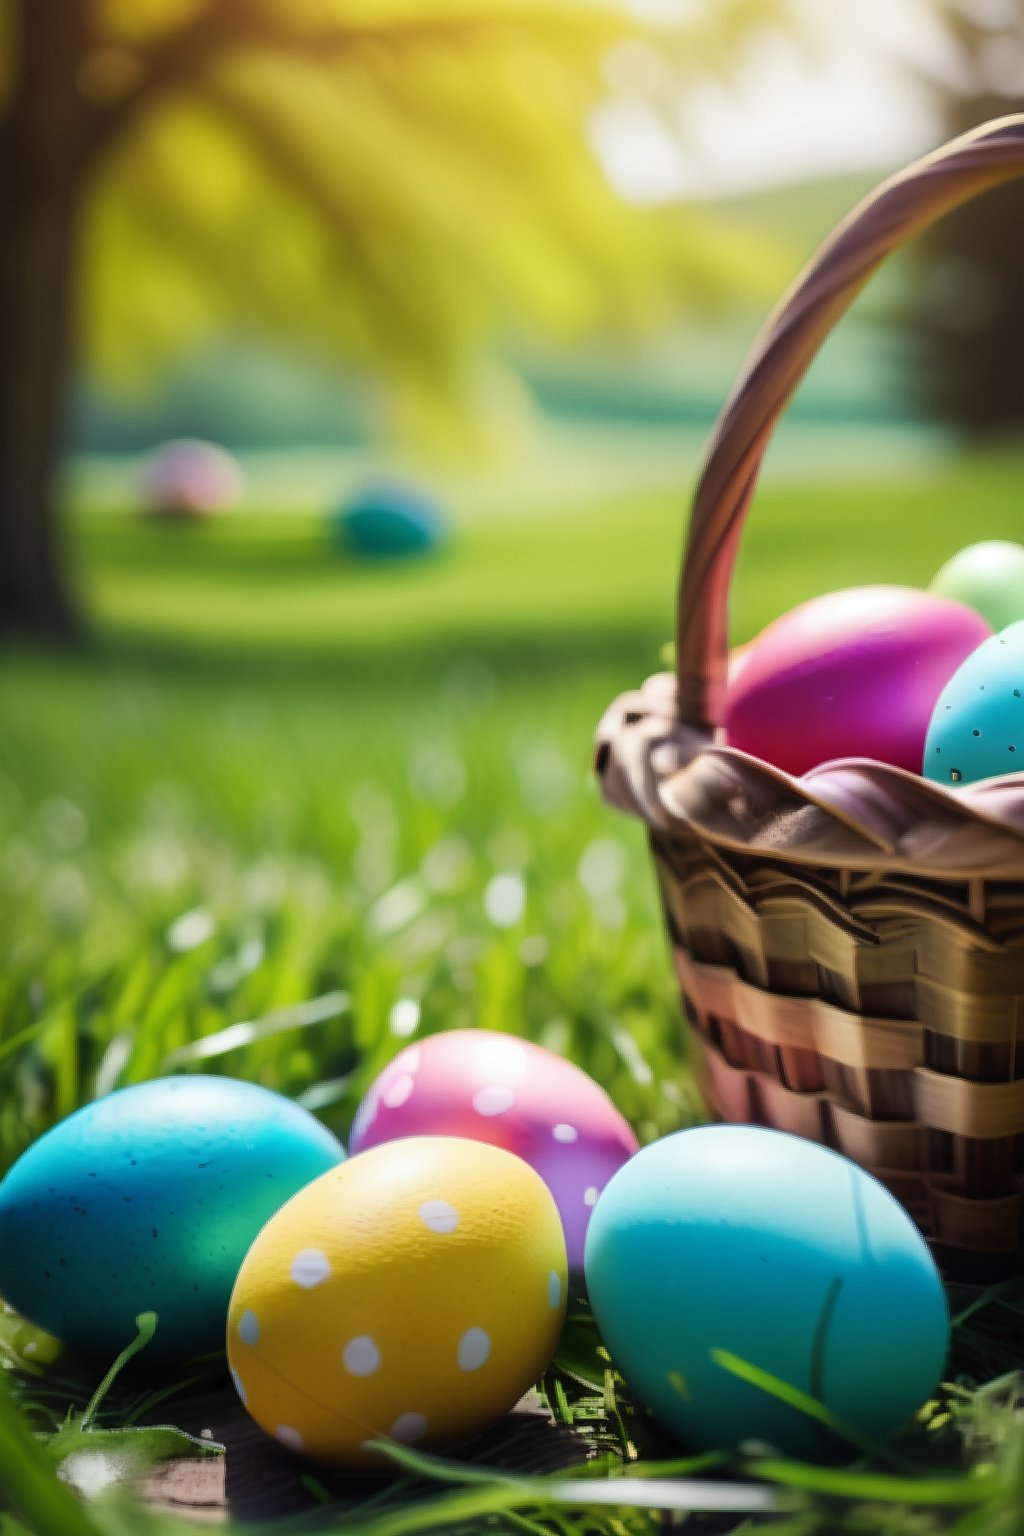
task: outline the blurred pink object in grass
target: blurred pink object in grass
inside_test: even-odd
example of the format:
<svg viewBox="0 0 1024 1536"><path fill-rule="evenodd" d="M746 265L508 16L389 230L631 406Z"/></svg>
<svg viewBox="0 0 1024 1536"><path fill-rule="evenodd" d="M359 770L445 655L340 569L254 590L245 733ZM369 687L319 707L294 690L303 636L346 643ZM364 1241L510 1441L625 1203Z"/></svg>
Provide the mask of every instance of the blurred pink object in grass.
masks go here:
<svg viewBox="0 0 1024 1536"><path fill-rule="evenodd" d="M244 487L242 471L234 457L221 446L198 439L180 439L167 442L152 453L145 462L140 475L140 494L145 510L157 516L188 519L215 516L230 510L240 502Z"/></svg>

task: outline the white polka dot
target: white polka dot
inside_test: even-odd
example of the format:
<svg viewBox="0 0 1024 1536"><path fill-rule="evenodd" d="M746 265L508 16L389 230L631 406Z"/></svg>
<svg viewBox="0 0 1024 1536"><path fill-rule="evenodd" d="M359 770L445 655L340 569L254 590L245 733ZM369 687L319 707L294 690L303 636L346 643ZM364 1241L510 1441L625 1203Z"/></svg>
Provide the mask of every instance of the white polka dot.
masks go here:
<svg viewBox="0 0 1024 1536"><path fill-rule="evenodd" d="M320 1249L308 1248L299 1251L293 1259L290 1272L292 1280L302 1288L312 1288L324 1282L330 1275L331 1267L327 1257Z"/></svg>
<svg viewBox="0 0 1024 1536"><path fill-rule="evenodd" d="M342 1354L343 1365L350 1374L359 1377L366 1377L376 1372L380 1364L380 1355L377 1345L371 1336L356 1336L345 1345Z"/></svg>
<svg viewBox="0 0 1024 1536"><path fill-rule="evenodd" d="M460 1339L458 1347L458 1364L460 1369L467 1372L476 1371L486 1363L491 1351L491 1342L486 1330L475 1327L466 1331Z"/></svg>
<svg viewBox="0 0 1024 1536"><path fill-rule="evenodd" d="M595 1186L591 1185L586 1188L583 1195L584 1204L590 1207L595 1206L597 1201L599 1192Z"/></svg>
<svg viewBox="0 0 1024 1536"><path fill-rule="evenodd" d="M494 1034L479 1041L474 1052L474 1065L478 1076L490 1082L516 1082L522 1079L527 1069L527 1057L521 1042L507 1036Z"/></svg>
<svg viewBox="0 0 1024 1536"><path fill-rule="evenodd" d="M26 1355L34 1355L38 1349L38 1343L34 1340L30 1340L23 1345L23 1353Z"/></svg>
<svg viewBox="0 0 1024 1536"><path fill-rule="evenodd" d="M578 1130L573 1126L566 1123L558 1123L553 1128L553 1135L555 1140L561 1143L574 1143L578 1138Z"/></svg>
<svg viewBox="0 0 1024 1536"><path fill-rule="evenodd" d="M243 1382L237 1371L231 1369L230 1373L233 1384L237 1394L243 1406L247 1406L248 1400L247 1392Z"/></svg>
<svg viewBox="0 0 1024 1536"><path fill-rule="evenodd" d="M421 1048L418 1044L410 1047L400 1054L391 1065L404 1073L413 1076L418 1072L421 1064Z"/></svg>
<svg viewBox="0 0 1024 1536"><path fill-rule="evenodd" d="M393 1423L389 1432L391 1438L402 1443L411 1443L422 1438L427 1430L427 1420L423 1414L414 1411L401 1414Z"/></svg>
<svg viewBox="0 0 1024 1536"><path fill-rule="evenodd" d="M442 1200L431 1200L420 1205L418 1213L420 1218L427 1227L436 1232L446 1234L453 1232L457 1227L459 1218L456 1210L449 1202Z"/></svg>
<svg viewBox="0 0 1024 1536"><path fill-rule="evenodd" d="M508 1111L515 1103L515 1096L510 1088L499 1086L488 1086L477 1091L473 1098L473 1106L477 1113L485 1117L493 1117Z"/></svg>
<svg viewBox="0 0 1024 1536"><path fill-rule="evenodd" d="M399 1108L407 1102L411 1095L415 1086L414 1079L411 1075L403 1073L397 1076L382 1089L381 1096L383 1102L388 1108L395 1109Z"/></svg>
<svg viewBox="0 0 1024 1536"><path fill-rule="evenodd" d="M290 1450L300 1453L304 1448L304 1441L300 1431L288 1425L280 1425L275 1431L275 1437L283 1445Z"/></svg>
<svg viewBox="0 0 1024 1536"><path fill-rule="evenodd" d="M550 1307L556 1310L560 1307L562 1298L561 1293L561 1282L560 1277L556 1271L553 1270L549 1272L548 1283L548 1298Z"/></svg>
<svg viewBox="0 0 1024 1536"><path fill-rule="evenodd" d="M242 1313L238 1323L238 1335L242 1342L251 1346L256 1344L260 1337L261 1330L258 1318L251 1310L247 1309Z"/></svg>

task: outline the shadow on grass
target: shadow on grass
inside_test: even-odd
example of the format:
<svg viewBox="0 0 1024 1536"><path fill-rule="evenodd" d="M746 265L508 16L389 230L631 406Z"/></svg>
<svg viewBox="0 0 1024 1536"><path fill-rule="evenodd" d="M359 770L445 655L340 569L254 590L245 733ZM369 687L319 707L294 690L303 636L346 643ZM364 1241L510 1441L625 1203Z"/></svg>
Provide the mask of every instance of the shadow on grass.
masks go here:
<svg viewBox="0 0 1024 1536"><path fill-rule="evenodd" d="M645 628L577 628L535 627L527 633L432 633L413 643L394 644L334 636L321 642L304 641L285 647L274 641L190 641L189 637L121 631L94 634L79 653L60 653L65 665L121 673L147 673L150 677L188 684L202 682L216 688L262 681L317 685L344 684L345 690L406 690L412 684L445 684L467 693L488 688L488 681L534 687L546 677L565 687L568 678L622 673L624 687L633 687L662 666L658 653L667 636Z"/></svg>
<svg viewBox="0 0 1024 1536"><path fill-rule="evenodd" d="M185 634L162 634L128 628L90 630L79 649L27 644L9 647L6 662L69 675L89 673L179 687L229 691L253 686L311 688L343 687L346 693L405 693L417 687L433 693L440 688L471 701L475 694L488 695L496 686L535 689L547 681L561 694L567 686L597 677L616 679L615 687L630 688L662 667L658 651L669 636L646 626L568 628L538 623L527 631L476 631L466 628L431 633L414 642L332 635L319 640L194 639Z"/></svg>

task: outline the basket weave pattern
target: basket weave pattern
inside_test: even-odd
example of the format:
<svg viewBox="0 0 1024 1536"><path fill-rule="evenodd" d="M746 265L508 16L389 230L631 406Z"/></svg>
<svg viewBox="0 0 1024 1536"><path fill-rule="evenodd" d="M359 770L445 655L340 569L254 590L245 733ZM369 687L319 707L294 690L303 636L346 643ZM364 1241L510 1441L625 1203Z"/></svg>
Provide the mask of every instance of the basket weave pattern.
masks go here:
<svg viewBox="0 0 1024 1536"><path fill-rule="evenodd" d="M935 1244L984 1255L1006 1254L1024 1243L1024 773L952 789L866 758L832 761L798 778L718 742L715 726L725 674L728 589L742 526L771 431L826 334L888 251L951 207L994 183L1024 174L1024 116L986 124L894 177L860 205L819 252L773 316L719 421L696 492L680 586L677 675L659 675L612 705L598 729L597 768L608 800L646 821L682 997L704 1060L706 1095L723 1119L767 1124L826 1143L879 1174Z"/></svg>

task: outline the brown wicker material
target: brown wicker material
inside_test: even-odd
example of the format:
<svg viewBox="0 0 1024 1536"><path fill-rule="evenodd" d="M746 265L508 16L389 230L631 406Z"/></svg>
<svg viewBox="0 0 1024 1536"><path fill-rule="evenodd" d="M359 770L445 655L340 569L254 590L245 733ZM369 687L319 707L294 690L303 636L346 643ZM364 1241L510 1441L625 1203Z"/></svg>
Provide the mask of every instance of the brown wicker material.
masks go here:
<svg viewBox="0 0 1024 1536"><path fill-rule="evenodd" d="M682 995L704 1058L709 1104L723 1119L767 1124L828 1143L881 1176L949 1260L957 1250L990 1256L1014 1253L1024 1240L1024 773L953 789L867 759L838 759L797 778L715 740L726 663L728 589L743 523L770 434L827 333L887 253L951 208L992 185L1024 174L1024 115L985 124L890 179L857 207L819 251L771 317L717 425L696 491L679 589L676 675L659 675L612 705L598 730L597 766L607 798L647 823Z"/></svg>

